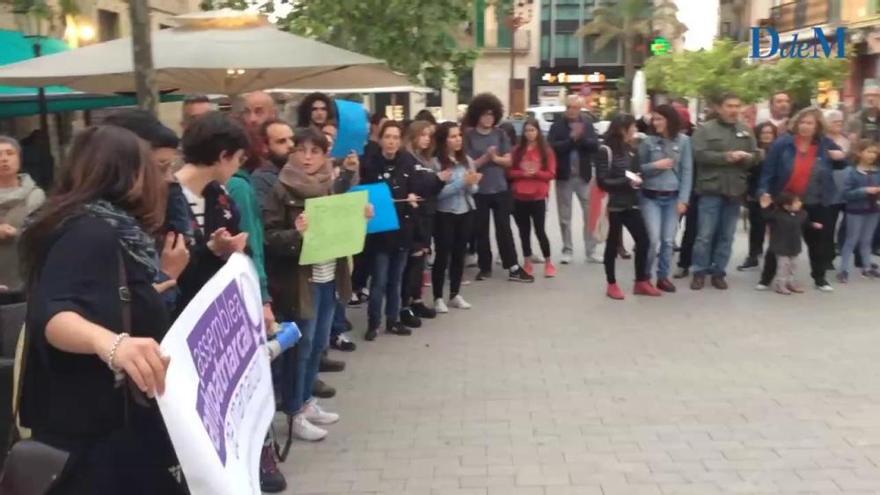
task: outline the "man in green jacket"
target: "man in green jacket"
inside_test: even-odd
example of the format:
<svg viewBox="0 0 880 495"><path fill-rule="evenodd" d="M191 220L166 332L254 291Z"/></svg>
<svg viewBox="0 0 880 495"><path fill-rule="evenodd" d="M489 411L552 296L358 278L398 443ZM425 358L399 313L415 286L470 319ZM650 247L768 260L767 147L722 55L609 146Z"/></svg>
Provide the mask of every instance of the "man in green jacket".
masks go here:
<svg viewBox="0 0 880 495"><path fill-rule="evenodd" d="M701 126L693 135L694 160L697 167L695 190L700 198L698 204L698 228L693 254L693 275L691 290L700 290L704 287L706 276L710 276L712 285L719 290L727 290L726 270L730 257L737 222L747 188L748 169L755 165L758 158L756 141L750 129L739 120L742 103L737 95L727 94L718 101L716 118Z"/></svg>

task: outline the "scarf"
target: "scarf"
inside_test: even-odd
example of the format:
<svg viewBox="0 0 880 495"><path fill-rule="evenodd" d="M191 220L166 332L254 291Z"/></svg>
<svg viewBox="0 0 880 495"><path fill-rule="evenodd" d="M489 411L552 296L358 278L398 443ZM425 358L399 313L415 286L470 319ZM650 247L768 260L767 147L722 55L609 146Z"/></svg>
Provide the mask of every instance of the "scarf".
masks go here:
<svg viewBox="0 0 880 495"><path fill-rule="evenodd" d="M151 279L155 278L159 271L159 257L155 245L154 239L144 231L139 222L127 212L105 200L98 200L85 205L85 210L89 213L111 225L118 236L121 247L138 263L147 269Z"/></svg>
<svg viewBox="0 0 880 495"><path fill-rule="evenodd" d="M317 173L311 175L306 173L302 166L289 163L283 167L279 175L279 181L286 186L292 189L297 196L304 198L310 198L327 196L332 193L333 179L332 169L328 160Z"/></svg>

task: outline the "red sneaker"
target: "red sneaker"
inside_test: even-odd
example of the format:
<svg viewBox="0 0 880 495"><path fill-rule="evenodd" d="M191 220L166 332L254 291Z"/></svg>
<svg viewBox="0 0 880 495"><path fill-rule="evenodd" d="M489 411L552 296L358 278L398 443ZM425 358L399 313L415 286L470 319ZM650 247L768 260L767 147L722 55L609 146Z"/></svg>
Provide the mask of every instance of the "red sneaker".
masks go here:
<svg viewBox="0 0 880 495"><path fill-rule="evenodd" d="M654 296L652 297L662 296L662 292L654 286L648 281L642 281L640 282L636 282L634 286L633 293L637 295Z"/></svg>
<svg viewBox="0 0 880 495"><path fill-rule="evenodd" d="M534 268L533 263L530 258L527 258L524 263L523 269L528 275L533 276L534 272Z"/></svg>
<svg viewBox="0 0 880 495"><path fill-rule="evenodd" d="M548 278L552 278L556 276L557 272L557 270L554 264L548 259L545 262L545 277Z"/></svg>
<svg viewBox="0 0 880 495"><path fill-rule="evenodd" d="M610 298L616 300L622 300L626 297L623 292L618 285L619 284L613 283L615 284L608 284L606 295Z"/></svg>

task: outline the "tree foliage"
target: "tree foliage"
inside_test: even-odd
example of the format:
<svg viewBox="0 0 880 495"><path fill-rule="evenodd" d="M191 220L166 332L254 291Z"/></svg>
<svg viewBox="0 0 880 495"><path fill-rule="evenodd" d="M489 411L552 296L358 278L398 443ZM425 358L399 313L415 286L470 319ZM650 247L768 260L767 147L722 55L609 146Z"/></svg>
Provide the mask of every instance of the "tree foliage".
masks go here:
<svg viewBox="0 0 880 495"><path fill-rule="evenodd" d="M30 16L44 20L49 24L51 31L55 34L59 34L63 29L66 15L75 15L81 12L76 0L60 0L57 2L50 2L46 0L0 0L0 4L5 4L10 6L13 13L25 13Z"/></svg>
<svg viewBox="0 0 880 495"><path fill-rule="evenodd" d="M290 3L291 11L277 20L278 27L289 32L315 39L339 47L385 60L391 68L407 75L415 82L436 87L443 85L453 87L457 81L458 75L471 68L477 55L476 51L465 46L458 40L473 12L473 0L332 0L298 0ZM247 0L204 0L202 8L232 7L240 9L254 3ZM272 13L273 2L259 2L259 6L264 12Z"/></svg>
<svg viewBox="0 0 880 495"><path fill-rule="evenodd" d="M593 11L593 19L584 25L576 32L577 37L596 36L593 46L594 51L600 51L615 40L622 44L624 59L624 94L628 93L635 71L635 67L632 53L638 43L649 40L656 32L661 32L674 39L679 38L688 28L677 19L677 5L671 0L655 2L651 0L619 0L616 4L596 7Z"/></svg>
<svg viewBox="0 0 880 495"><path fill-rule="evenodd" d="M798 106L808 105L817 92L819 81L829 81L837 88L847 77L849 61L845 59L826 58L794 59L781 59L771 63L753 63L748 60L749 51L747 46L727 40L716 41L712 49L671 54L652 57L645 65L646 78L649 89L666 92L677 96L698 97L711 101L722 92L735 92L747 103L765 99L774 91L787 91Z"/></svg>

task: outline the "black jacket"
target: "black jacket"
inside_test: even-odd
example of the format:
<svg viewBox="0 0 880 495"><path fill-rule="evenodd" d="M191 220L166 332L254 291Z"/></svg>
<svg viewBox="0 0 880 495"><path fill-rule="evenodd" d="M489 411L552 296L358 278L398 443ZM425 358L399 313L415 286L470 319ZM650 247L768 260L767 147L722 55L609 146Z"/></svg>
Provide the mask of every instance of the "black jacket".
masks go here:
<svg viewBox="0 0 880 495"><path fill-rule="evenodd" d="M784 256L795 257L799 255L802 249L802 228L808 220L808 215L804 209L794 213L779 207L771 207L763 210L763 215L770 228L769 251L778 256Z"/></svg>
<svg viewBox="0 0 880 495"><path fill-rule="evenodd" d="M362 184L369 184L381 182L388 182L394 200L403 200L411 193L416 193L416 179L415 158L407 152L399 151L393 159L386 159L382 153L366 155L363 167ZM367 249L373 252L379 251L385 252L411 248L414 234L415 215L412 207L406 201L399 201L394 203L398 214L400 229L396 231L371 234L367 235Z"/></svg>
<svg viewBox="0 0 880 495"><path fill-rule="evenodd" d="M413 249L425 249L430 248L433 234L433 226L437 205L437 196L444 186L444 182L440 180L432 163L424 163L414 156L415 161L414 172L411 183L413 193L424 199L414 211Z"/></svg>
<svg viewBox="0 0 880 495"><path fill-rule="evenodd" d="M599 187L608 193L608 211L623 211L637 207L639 200L639 190L633 187L630 179L626 177L625 172L629 171L637 174L641 173L640 163L637 155L633 149L627 149L624 153L609 153L611 148L602 145L595 156L596 176ZM611 164L607 159L611 154Z"/></svg>
<svg viewBox="0 0 880 495"><path fill-rule="evenodd" d="M588 118L583 118L584 132L578 140L573 140L570 135L571 131L568 120L564 116L553 123L547 137L549 143L556 153L557 163L557 180L568 180L571 176L571 170L570 155L573 150L577 150L579 158L578 173L582 178L588 181L592 178L592 157L597 152L599 145L599 140L592 123Z"/></svg>

